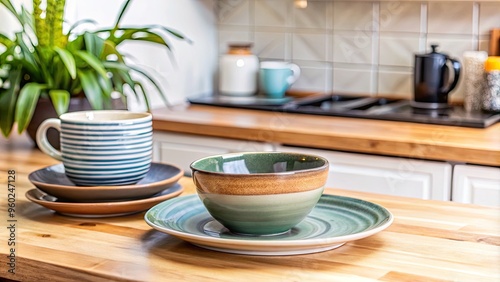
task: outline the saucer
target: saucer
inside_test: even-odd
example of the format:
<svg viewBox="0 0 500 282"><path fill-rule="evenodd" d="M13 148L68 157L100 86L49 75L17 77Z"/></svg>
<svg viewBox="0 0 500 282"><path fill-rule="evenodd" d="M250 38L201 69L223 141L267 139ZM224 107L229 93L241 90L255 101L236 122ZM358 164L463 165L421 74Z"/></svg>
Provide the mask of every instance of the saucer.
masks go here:
<svg viewBox="0 0 500 282"><path fill-rule="evenodd" d="M26 198L44 207L65 215L77 217L109 217L126 215L144 211L159 203L171 198L175 197L182 193L184 188L178 183L149 198L137 200L107 202L89 203L83 203L65 202L58 199L37 189L31 189L26 194Z"/></svg>
<svg viewBox="0 0 500 282"><path fill-rule="evenodd" d="M286 233L277 235L257 236L240 235L232 233L212 218L205 208L197 195L189 195L166 201L155 206L146 212L145 221L152 227L160 231L177 237L198 246L208 249L230 253L254 255L291 255L312 253L330 250L341 246L347 242L364 238L377 233L390 226L393 220L393 216L388 210L377 204L354 198L330 195L322 195L318 203L305 219Z"/></svg>
<svg viewBox="0 0 500 282"><path fill-rule="evenodd" d="M151 167L145 177L135 184L131 185L109 186L78 186L71 182L65 174L64 165L62 164L53 165L33 172L29 174L28 179L39 189L46 193L56 197L74 202L89 202L119 200L146 198L158 193L175 184L183 175L183 170L170 164L152 163Z"/></svg>

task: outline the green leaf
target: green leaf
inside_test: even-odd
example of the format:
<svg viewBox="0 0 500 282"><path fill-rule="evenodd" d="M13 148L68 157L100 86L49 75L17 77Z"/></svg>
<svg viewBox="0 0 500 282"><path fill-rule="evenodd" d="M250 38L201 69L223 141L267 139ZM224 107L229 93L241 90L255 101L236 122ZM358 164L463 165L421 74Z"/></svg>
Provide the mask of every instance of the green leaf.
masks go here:
<svg viewBox="0 0 500 282"><path fill-rule="evenodd" d="M4 47L8 48L15 45L15 42L14 42L9 38L3 34L0 34L0 44L6 46Z"/></svg>
<svg viewBox="0 0 500 282"><path fill-rule="evenodd" d="M104 39L101 38L97 35L93 33L89 32L85 32L84 35L84 39L86 50L98 58L101 56L104 46Z"/></svg>
<svg viewBox="0 0 500 282"><path fill-rule="evenodd" d="M68 91L64 90L50 90L49 93L52 103L55 109L57 114L60 115L68 111L69 106L70 102L70 94Z"/></svg>
<svg viewBox="0 0 500 282"><path fill-rule="evenodd" d="M46 85L33 82L25 84L21 90L19 94L18 100L16 105L15 120L18 125L18 131L19 133L23 132L30 122L36 107L41 91L45 89Z"/></svg>
<svg viewBox="0 0 500 282"><path fill-rule="evenodd" d="M10 71L8 80L10 84L9 88L5 90L0 92L0 128L4 136L7 137L9 136L12 129L14 123L15 111L15 107L17 99L17 92L18 92L21 79L21 69L20 65L17 69L13 69Z"/></svg>
<svg viewBox="0 0 500 282"><path fill-rule="evenodd" d="M110 55L114 55L117 57L117 61L120 62L124 62L124 60L123 56L116 48L116 44L113 42L109 40L105 40L104 42L104 46L103 51L101 55L101 59L104 60L108 60L108 56Z"/></svg>
<svg viewBox="0 0 500 282"><path fill-rule="evenodd" d="M146 103L147 110L150 111L151 109L151 105L149 100L148 95L146 95L145 89L143 85L139 82L136 82L136 86L139 87L143 95L145 103Z"/></svg>
<svg viewBox="0 0 500 282"><path fill-rule="evenodd" d="M75 28L82 24L89 23L94 24L92 25L96 25L98 24L97 21L90 19L83 19L76 22L70 27L68 33L66 34L71 34Z"/></svg>
<svg viewBox="0 0 500 282"><path fill-rule="evenodd" d="M72 54L67 50L56 46L54 49L58 54L64 64L70 75L72 79L76 79L76 65L75 60Z"/></svg>
<svg viewBox="0 0 500 282"><path fill-rule="evenodd" d="M11 14L15 16L19 22L23 27L24 30L24 24L25 24L22 17L18 14L16 10L12 4L11 1L7 0L0 0L0 4L4 5L11 13Z"/></svg>
<svg viewBox="0 0 500 282"><path fill-rule="evenodd" d="M122 18L126 11L128 7L131 2L131 0L127 0L121 8L118 16L116 20L114 25L113 30L111 33L111 36L114 36L114 32L118 27L120 23Z"/></svg>
<svg viewBox="0 0 500 282"><path fill-rule="evenodd" d="M21 9L21 14L20 16L23 20L25 24L30 27L31 30L33 31L37 30L35 28L34 20L32 14L26 10L24 6L22 6Z"/></svg>
<svg viewBox="0 0 500 282"><path fill-rule="evenodd" d="M83 91L93 109L98 110L103 110L103 102L102 91L100 87L99 83L94 73L90 70L82 70L77 72L80 79Z"/></svg>
<svg viewBox="0 0 500 282"><path fill-rule="evenodd" d="M88 64L88 65L99 73L102 77L107 78L107 72L103 65L103 62L93 55L87 52L83 51L79 51L75 52L75 54Z"/></svg>
<svg viewBox="0 0 500 282"><path fill-rule="evenodd" d="M36 62L35 53L33 53L26 43L22 32L17 32L16 35L17 41L20 47L23 58L24 66L32 73L39 73L39 69Z"/></svg>
<svg viewBox="0 0 500 282"><path fill-rule="evenodd" d="M163 91L159 86L155 80L146 73L146 72L135 66L130 66L130 68L139 73L145 78L151 82L158 91L160 95L160 96L165 104L165 105L169 106L171 105L169 101L167 99L164 92ZM144 95L146 95L145 92Z"/></svg>

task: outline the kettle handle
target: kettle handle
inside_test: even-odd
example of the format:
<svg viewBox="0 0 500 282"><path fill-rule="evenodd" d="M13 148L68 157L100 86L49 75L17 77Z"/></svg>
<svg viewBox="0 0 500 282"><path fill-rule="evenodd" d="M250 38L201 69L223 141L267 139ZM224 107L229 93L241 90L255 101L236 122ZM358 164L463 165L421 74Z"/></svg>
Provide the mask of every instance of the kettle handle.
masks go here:
<svg viewBox="0 0 500 282"><path fill-rule="evenodd" d="M449 57L447 58L450 62L451 61L453 69L454 69L454 79L452 83L448 86L442 89L441 92L442 93L448 93L453 90L456 86L458 82L460 75L460 73L461 65L459 61Z"/></svg>

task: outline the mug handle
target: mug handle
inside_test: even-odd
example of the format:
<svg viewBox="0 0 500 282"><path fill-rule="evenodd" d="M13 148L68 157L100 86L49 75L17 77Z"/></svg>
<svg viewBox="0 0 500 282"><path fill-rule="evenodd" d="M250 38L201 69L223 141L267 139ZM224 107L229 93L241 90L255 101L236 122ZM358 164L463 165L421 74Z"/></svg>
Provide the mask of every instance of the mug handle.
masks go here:
<svg viewBox="0 0 500 282"><path fill-rule="evenodd" d="M299 66L295 64L291 64L290 62L289 67L293 74L287 78L287 83L290 85L292 85L299 77L301 73L301 70Z"/></svg>
<svg viewBox="0 0 500 282"><path fill-rule="evenodd" d="M442 93L446 93L446 94L452 91L456 86L458 82L460 75L461 65L459 61L452 58L447 58L451 63L452 66L454 70L454 78L452 83L442 89L441 90Z"/></svg>
<svg viewBox="0 0 500 282"><path fill-rule="evenodd" d="M36 140L37 144L41 151L55 159L62 161L62 153L53 147L49 142L47 138L47 130L52 127L61 132L61 121L55 118L51 118L42 122L37 130L36 135Z"/></svg>

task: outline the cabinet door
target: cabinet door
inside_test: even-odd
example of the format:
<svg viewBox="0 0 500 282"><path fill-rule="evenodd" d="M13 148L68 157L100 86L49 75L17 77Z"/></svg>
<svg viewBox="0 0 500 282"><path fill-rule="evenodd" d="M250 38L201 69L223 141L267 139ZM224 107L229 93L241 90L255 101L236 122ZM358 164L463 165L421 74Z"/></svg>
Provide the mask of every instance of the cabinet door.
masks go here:
<svg viewBox="0 0 500 282"><path fill-rule="evenodd" d="M477 205L500 206L500 168L471 165L455 165L453 172L453 185L452 200L457 202L479 204Z"/></svg>
<svg viewBox="0 0 500 282"><path fill-rule="evenodd" d="M154 132L154 136L153 161L174 164L178 166L184 170L186 175L191 175L190 164L197 159L212 155L222 154L234 152L253 151L273 151L275 147L270 144L258 142L210 137L203 136L163 132Z"/></svg>
<svg viewBox="0 0 500 282"><path fill-rule="evenodd" d="M327 186L341 189L410 197L425 199L443 200L450 201L451 179L452 165L442 162L426 161L392 157L387 157L341 152L285 146L277 148L282 151L291 151L316 154L327 158L330 163L330 171Z"/></svg>

